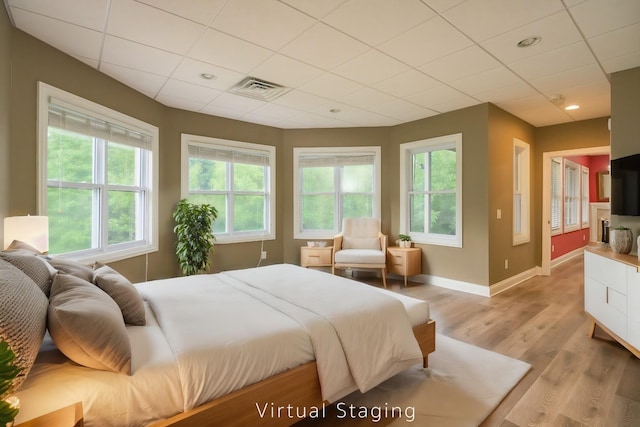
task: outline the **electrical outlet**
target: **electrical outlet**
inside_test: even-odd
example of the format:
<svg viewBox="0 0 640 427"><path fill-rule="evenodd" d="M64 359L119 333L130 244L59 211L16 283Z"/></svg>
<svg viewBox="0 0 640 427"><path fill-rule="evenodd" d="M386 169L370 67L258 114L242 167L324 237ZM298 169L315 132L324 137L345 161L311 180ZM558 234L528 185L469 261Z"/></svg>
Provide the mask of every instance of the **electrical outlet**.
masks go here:
<svg viewBox="0 0 640 427"><path fill-rule="evenodd" d="M502 217L502 213L501 209L497 209L496 215L497 219L501 219Z"/></svg>
<svg viewBox="0 0 640 427"><path fill-rule="evenodd" d="M554 252L555 251L555 247L553 244L551 247L551 252Z"/></svg>
<svg viewBox="0 0 640 427"><path fill-rule="evenodd" d="M267 259L267 251L261 251L261 260L263 260Z"/></svg>
<svg viewBox="0 0 640 427"><path fill-rule="evenodd" d="M507 268L508 270L508 259L505 259L504 267L506 271Z"/></svg>

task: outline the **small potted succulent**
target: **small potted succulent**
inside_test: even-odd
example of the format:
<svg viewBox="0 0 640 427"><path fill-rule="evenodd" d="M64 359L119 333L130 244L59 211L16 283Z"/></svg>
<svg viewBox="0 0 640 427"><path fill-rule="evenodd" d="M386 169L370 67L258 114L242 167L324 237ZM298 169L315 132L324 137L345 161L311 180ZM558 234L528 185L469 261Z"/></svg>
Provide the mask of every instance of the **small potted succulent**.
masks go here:
<svg viewBox="0 0 640 427"><path fill-rule="evenodd" d="M409 235L405 234L399 234L398 239L399 237L399 246L403 248L408 248L412 246L411 238Z"/></svg>

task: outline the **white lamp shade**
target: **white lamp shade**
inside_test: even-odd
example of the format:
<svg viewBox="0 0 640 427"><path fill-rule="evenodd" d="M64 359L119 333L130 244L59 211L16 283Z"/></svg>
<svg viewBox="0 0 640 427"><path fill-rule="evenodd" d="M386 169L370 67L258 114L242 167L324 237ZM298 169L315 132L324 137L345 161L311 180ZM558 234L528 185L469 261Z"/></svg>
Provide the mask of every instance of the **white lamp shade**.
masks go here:
<svg viewBox="0 0 640 427"><path fill-rule="evenodd" d="M6 217L4 220L4 250L15 240L17 240L28 244L41 252L48 252L49 248L49 241L48 216L17 216L13 217Z"/></svg>

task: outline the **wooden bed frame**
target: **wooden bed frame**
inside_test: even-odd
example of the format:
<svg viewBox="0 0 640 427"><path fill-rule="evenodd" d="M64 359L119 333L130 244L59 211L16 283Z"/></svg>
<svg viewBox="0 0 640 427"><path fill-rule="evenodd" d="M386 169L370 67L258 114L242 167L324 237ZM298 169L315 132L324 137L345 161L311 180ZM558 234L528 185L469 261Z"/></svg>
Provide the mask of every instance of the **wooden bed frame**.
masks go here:
<svg viewBox="0 0 640 427"><path fill-rule="evenodd" d="M241 389L165 420L152 424L152 427L197 427L207 425L239 426L288 426L300 420L296 415L295 408L323 408L323 403L315 360ZM435 320L429 320L428 322L414 327L413 331L423 354L423 367L428 367L428 355L435 350ZM289 404L293 409L293 418L287 416L286 409L281 413L280 417L271 415L271 407L276 411L278 407L287 408ZM260 417L256 404L262 408L267 404L265 417Z"/></svg>

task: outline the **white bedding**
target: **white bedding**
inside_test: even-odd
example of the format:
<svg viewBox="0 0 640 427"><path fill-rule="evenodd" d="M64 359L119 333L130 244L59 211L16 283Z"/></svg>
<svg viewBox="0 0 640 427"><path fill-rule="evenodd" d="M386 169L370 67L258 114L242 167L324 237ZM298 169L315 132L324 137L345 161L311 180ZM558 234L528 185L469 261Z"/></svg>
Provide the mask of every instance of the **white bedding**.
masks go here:
<svg viewBox="0 0 640 427"><path fill-rule="evenodd" d="M289 265L276 265L261 268L154 281L137 285L147 304L147 327L127 327L132 347L132 376L81 367L67 360L53 347L46 345L18 394L23 405L16 421L23 421L78 401L83 401L86 426L127 425L144 425L194 407L247 385L316 359L324 398L329 401L335 401L357 388L364 391L411 365L421 362L421 354L410 327L429 320L428 306L426 302L381 290L328 274Z"/></svg>

